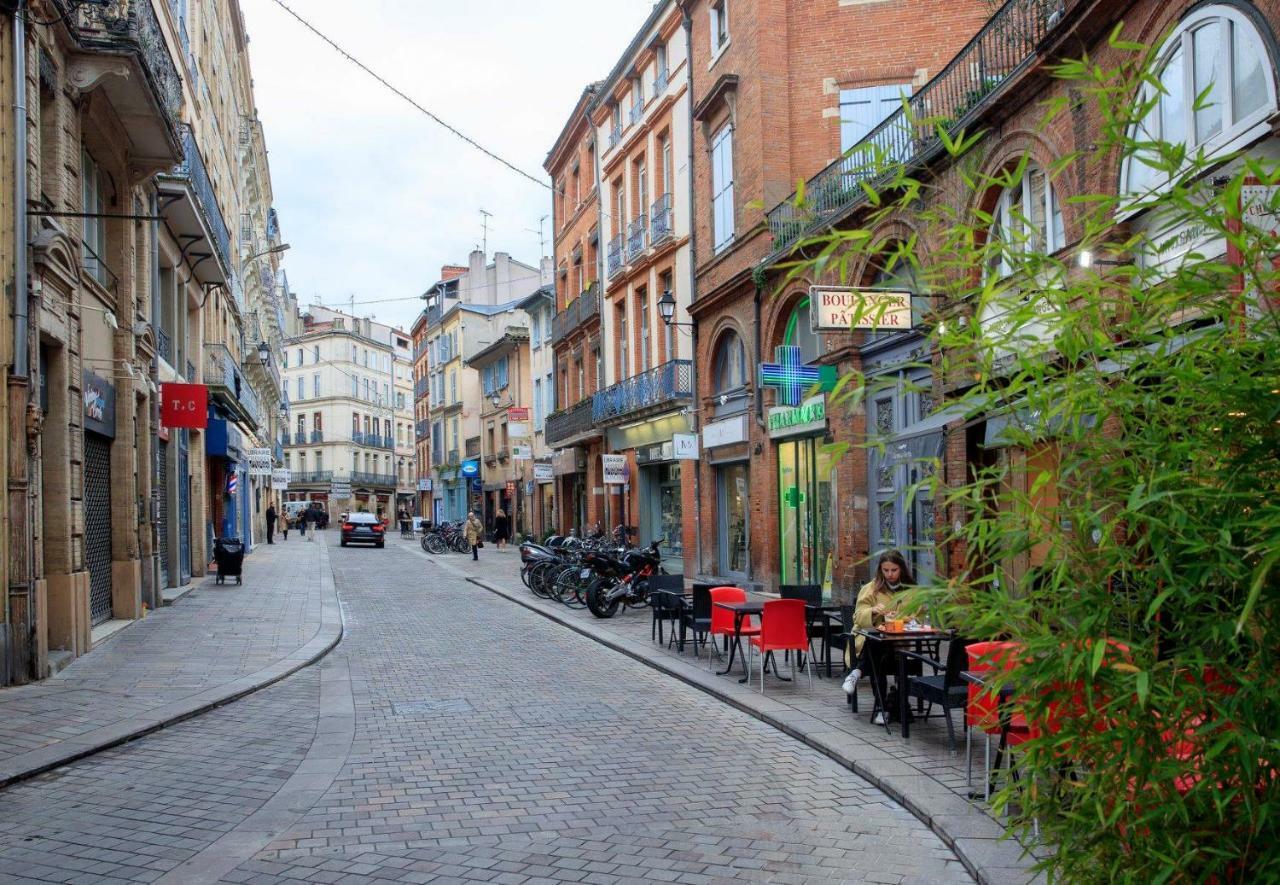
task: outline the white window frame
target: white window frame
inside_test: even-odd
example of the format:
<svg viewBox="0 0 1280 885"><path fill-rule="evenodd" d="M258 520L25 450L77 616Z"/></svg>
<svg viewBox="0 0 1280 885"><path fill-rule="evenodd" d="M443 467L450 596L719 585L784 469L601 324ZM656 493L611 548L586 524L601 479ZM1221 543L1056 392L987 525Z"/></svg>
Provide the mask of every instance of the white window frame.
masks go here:
<svg viewBox="0 0 1280 885"><path fill-rule="evenodd" d="M839 89L839 117L841 153L846 153L859 144L882 122L902 107L902 99L912 94L912 83L901 83ZM870 162L872 157L862 157L862 162Z"/></svg>
<svg viewBox="0 0 1280 885"><path fill-rule="evenodd" d="M713 135L711 143L712 229L713 252L720 253L734 241L736 219L733 202L734 194L733 165L733 123L727 123Z"/></svg>
<svg viewBox="0 0 1280 885"><path fill-rule="evenodd" d="M1024 213L1014 212L1015 195L1021 195L1020 206L1029 206L1033 192L1032 171L1038 171L1044 176L1045 190L1043 195L1044 229L1038 233L1042 240L1038 245L1045 255L1052 255L1066 245L1065 228L1062 221L1061 206L1049 172L1030 159L1025 165L1021 178L1011 186L1002 190L992 211L993 223L988 230L989 242L996 237L999 229L1002 245L997 278L1003 278L1012 272L1008 253L1036 247L1032 237L1025 236L1025 225L1029 222ZM1017 232L1017 236L1006 239L1011 231Z"/></svg>
<svg viewBox="0 0 1280 885"><path fill-rule="evenodd" d="M708 8L710 22L710 44L713 55L718 53L729 44L730 40L728 0L719 0L710 4Z"/></svg>
<svg viewBox="0 0 1280 885"><path fill-rule="evenodd" d="M1221 4L1204 6L1185 18L1169 36L1161 50L1153 67L1156 79L1161 79L1174 56L1180 52L1182 57L1182 112L1181 133L1164 133L1159 100L1152 106L1148 118L1133 125L1129 134L1137 140L1160 141L1186 145L1191 156L1201 149L1209 159L1236 151L1269 132L1268 120L1278 108L1275 78L1275 60L1271 58L1267 43L1250 17L1236 7ZM1196 96L1193 42L1194 33L1208 27L1220 28L1217 62L1215 69L1216 82L1226 86L1217 96L1215 103L1221 112L1221 129L1201 142L1196 140L1195 105ZM1266 93L1262 106L1238 119L1234 117L1235 56L1232 29L1243 29L1244 44L1250 45L1260 53ZM1160 171L1150 170L1157 177L1144 192L1136 192L1132 184L1134 163L1142 162L1131 153L1122 163L1120 193L1138 198L1158 193L1171 186L1171 179L1159 180ZM1156 98L1153 85L1145 84L1138 95L1138 105L1144 105ZM1144 136L1138 133L1139 126L1148 130Z"/></svg>

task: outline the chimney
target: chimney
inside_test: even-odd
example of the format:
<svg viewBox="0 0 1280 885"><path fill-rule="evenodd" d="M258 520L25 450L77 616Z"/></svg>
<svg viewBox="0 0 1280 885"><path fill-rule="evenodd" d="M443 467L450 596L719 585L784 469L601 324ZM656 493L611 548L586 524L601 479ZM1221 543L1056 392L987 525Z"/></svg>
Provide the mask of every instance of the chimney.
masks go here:
<svg viewBox="0 0 1280 885"><path fill-rule="evenodd" d="M457 278L464 275L468 272L469 268L465 266L457 265L445 265L441 267L440 278L445 281Z"/></svg>

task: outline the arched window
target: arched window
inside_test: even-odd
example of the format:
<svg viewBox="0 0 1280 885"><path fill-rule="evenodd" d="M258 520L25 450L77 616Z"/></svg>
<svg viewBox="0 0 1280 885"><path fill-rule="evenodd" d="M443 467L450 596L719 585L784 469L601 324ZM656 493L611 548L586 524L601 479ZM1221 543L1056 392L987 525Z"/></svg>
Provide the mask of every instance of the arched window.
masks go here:
<svg viewBox="0 0 1280 885"><path fill-rule="evenodd" d="M797 303L788 320L784 335L783 344L800 347L803 363L813 363L822 355L822 342L820 336L812 331L811 326L809 297L806 295Z"/></svg>
<svg viewBox="0 0 1280 885"><path fill-rule="evenodd" d="M734 331L729 331L724 334L717 348L714 364L715 392L720 393L736 390L744 386L747 381L747 371L745 349L741 339Z"/></svg>
<svg viewBox="0 0 1280 885"><path fill-rule="evenodd" d="M1019 179L1000 192L992 213L993 222L988 232L988 243L999 244L988 260L988 273L998 279L1014 272L1017 256L1027 254L1051 255L1065 245L1065 235L1061 211L1055 191L1044 169L1034 162L1028 161Z"/></svg>
<svg viewBox="0 0 1280 885"><path fill-rule="evenodd" d="M1153 67L1162 89L1146 84L1139 95L1140 104L1152 104L1147 116L1130 131L1130 138L1140 145L1125 161L1122 172L1121 192L1137 195L1161 188L1168 180L1167 171L1151 167L1158 154L1150 144L1156 142L1186 145L1190 154L1203 149L1206 155L1225 153L1243 146L1266 131L1266 120L1277 107L1274 69L1263 41L1251 19L1239 9L1226 5L1207 5L1188 16L1168 38Z"/></svg>

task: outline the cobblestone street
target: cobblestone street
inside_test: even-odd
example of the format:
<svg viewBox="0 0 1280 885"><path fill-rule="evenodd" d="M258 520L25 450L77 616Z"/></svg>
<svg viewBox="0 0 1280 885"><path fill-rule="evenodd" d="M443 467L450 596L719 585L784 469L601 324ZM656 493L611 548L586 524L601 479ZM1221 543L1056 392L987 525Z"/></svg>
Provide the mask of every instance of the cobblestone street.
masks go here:
<svg viewBox="0 0 1280 885"><path fill-rule="evenodd" d="M583 881L970 882L956 857L917 818L845 769L795 739L670 677L489 593L405 546L327 550L346 621L342 644L318 663L255 695L12 787L0 794L0 878L19 881L96 882ZM334 531L320 538L337 545Z"/></svg>

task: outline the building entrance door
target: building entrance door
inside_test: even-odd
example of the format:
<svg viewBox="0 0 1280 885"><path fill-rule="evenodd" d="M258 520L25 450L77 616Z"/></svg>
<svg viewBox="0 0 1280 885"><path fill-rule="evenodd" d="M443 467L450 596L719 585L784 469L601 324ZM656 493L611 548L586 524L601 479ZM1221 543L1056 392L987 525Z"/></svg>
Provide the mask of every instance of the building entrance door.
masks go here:
<svg viewBox="0 0 1280 885"><path fill-rule="evenodd" d="M112 535L111 512L111 440L86 430L84 437L85 480L84 484L85 514L85 552L90 581L90 615L94 626L112 618Z"/></svg>
<svg viewBox="0 0 1280 885"><path fill-rule="evenodd" d="M744 580L748 577L748 530L749 512L748 465L744 462L720 466L716 470L718 512L720 516L718 523L718 573L727 577Z"/></svg>
<svg viewBox="0 0 1280 885"><path fill-rule="evenodd" d="M779 542L781 558L779 577L780 584L826 584L831 566L831 506L834 481L834 465L830 456L821 450L821 438L810 437L778 442Z"/></svg>
<svg viewBox="0 0 1280 885"><path fill-rule="evenodd" d="M170 586L169 549L168 539L170 522L169 491L168 477L169 473L169 441L160 440L158 444L158 464L156 489L159 507L158 540L157 548L162 586L166 587Z"/></svg>
<svg viewBox="0 0 1280 885"><path fill-rule="evenodd" d="M190 580L192 572L191 559L191 533L193 525L191 518L191 480L189 468L189 435L187 430L179 430L178 482L179 502L179 533L181 581L184 585Z"/></svg>

